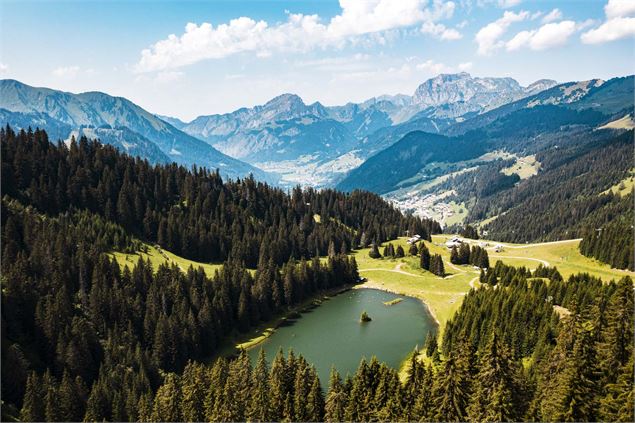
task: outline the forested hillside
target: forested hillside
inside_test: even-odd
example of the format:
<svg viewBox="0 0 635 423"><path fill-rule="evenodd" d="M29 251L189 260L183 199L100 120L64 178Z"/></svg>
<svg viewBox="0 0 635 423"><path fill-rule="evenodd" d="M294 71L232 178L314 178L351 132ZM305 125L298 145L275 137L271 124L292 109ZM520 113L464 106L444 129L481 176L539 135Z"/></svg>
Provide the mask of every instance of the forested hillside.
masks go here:
<svg viewBox="0 0 635 423"><path fill-rule="evenodd" d="M632 195L624 197L605 191L628 175L632 166L632 147L633 131L620 134L612 132L575 138L576 142L539 153L535 156L543 165L538 175L523 181L508 189L499 191L492 195L475 196L476 201L468 216L469 221L478 221L494 216L498 216L485 227L492 238L513 242L551 241L561 239L582 237L590 230L598 229L632 210ZM459 195L465 198L474 195L469 180L459 181L468 177L461 175L447 183L457 183ZM619 243L620 247L632 251L633 242L629 244ZM489 173L500 174L496 169L491 169ZM627 234L633 228L626 228Z"/></svg>
<svg viewBox="0 0 635 423"><path fill-rule="evenodd" d="M263 355L254 367L245 354L205 364L233 333L244 332L322 291L354 283L358 278L355 260L344 253L360 244L385 240L412 229L427 236L440 230L436 222L403 216L376 195L360 192L347 195L332 191L295 190L289 194L249 179L226 183L215 173L172 166L156 166L122 155L113 148L83 139L68 146L51 144L43 131L15 133L8 128L0 130L2 153L2 369L3 419L62 421L226 421L230 420L363 421L379 420L476 421L490 420L633 421L633 282L629 278L609 283L581 274L564 281L556 269L539 267L533 272L497 264L482 273L483 288L471 291L446 327L439 352L429 341L425 360L412 359L407 380L401 383L397 371L375 360L362 361L356 374L342 380L335 372L327 385L303 357L278 354L269 366ZM144 248L143 242L159 242L192 259L226 261L222 269L209 279L203 270L164 265L154 268L142 259L130 270L105 254L112 251L132 252ZM625 135L610 138L586 165L589 173L602 168L607 156L618 157L627 144ZM560 167L576 173L578 159L590 154L583 147ZM200 243L211 238L216 248Z"/></svg>
<svg viewBox="0 0 635 423"><path fill-rule="evenodd" d="M294 189L290 194L250 179L224 183L218 174L202 169L189 170L175 165L157 166L121 154L112 147L81 139L68 146L50 143L44 131L14 133L9 127L0 130L2 161L2 370L3 416L15 415L23 404L23 420L74 420L91 419L135 420L138 400L154 393L168 371L181 371L188 360L206 360L233 332L243 332L322 291L356 282L358 278L355 260L344 253L361 244L389 239L409 229L426 237L440 229L436 222L404 216L374 194L359 192L347 195L336 192ZM116 251L132 252L144 248L142 241L156 243L193 260L225 262L223 269L210 279L202 270L163 266L154 269L141 259L133 269L123 268L105 253ZM29 407L40 410L46 414L30 414ZM43 388L42 395L29 390ZM329 256L323 263L317 255Z"/></svg>
<svg viewBox="0 0 635 423"><path fill-rule="evenodd" d="M290 194L249 178L224 183L218 173L199 168L190 171L177 165L157 166L120 154L114 149L83 138L69 147L52 145L43 131L16 134L8 128L3 131L2 158L2 193L52 215L74 208L90 211L119 224L128 232L146 241L155 242L175 253L195 260L210 261L234 260L255 268L261 252L281 265L291 257L297 259L327 254L330 242L334 243L336 252L346 251L361 244L392 239L408 230L426 237L440 229L433 221L403 216L378 196L360 191L347 195L333 190L294 189Z"/></svg>

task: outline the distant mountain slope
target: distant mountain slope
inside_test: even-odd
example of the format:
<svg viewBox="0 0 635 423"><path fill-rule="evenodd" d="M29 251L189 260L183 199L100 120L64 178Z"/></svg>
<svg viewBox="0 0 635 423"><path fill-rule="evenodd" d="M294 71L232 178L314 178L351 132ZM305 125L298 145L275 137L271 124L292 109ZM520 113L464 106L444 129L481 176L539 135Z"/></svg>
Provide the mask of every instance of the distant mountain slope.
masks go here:
<svg viewBox="0 0 635 423"><path fill-rule="evenodd" d="M186 127L186 123L181 120L180 119L168 116L160 115L156 115L158 118L170 124L176 128L180 130L182 130L185 125Z"/></svg>
<svg viewBox="0 0 635 423"><path fill-rule="evenodd" d="M102 143L112 145L132 156L137 156L146 159L152 163L159 164L167 164L174 161L164 153L158 146L139 134L130 130L126 127L113 128L107 127L90 127L82 126L71 131L68 138L73 137L77 140L82 136L92 139L97 139Z"/></svg>
<svg viewBox="0 0 635 423"><path fill-rule="evenodd" d="M75 94L44 88L32 87L14 80L0 80L0 108L16 113L25 114L32 117L39 113L78 131L80 127L125 128L154 144L171 160L187 166L195 164L213 169L220 168L221 174L233 178L252 174L259 179L272 179L264 172L245 163L225 155L203 142L183 132L124 98L111 96L98 92ZM61 125L57 123L56 128L61 129ZM132 134L123 132L118 135ZM23 122L27 117L21 117Z"/></svg>
<svg viewBox="0 0 635 423"><path fill-rule="evenodd" d="M513 160L508 166L515 160L551 149L560 148L568 142L568 138L584 136L615 117L623 117L624 111L633 109L632 82L631 78L615 78L605 83L596 80L580 83L563 84L540 93L448 127L443 132L449 135L445 137L417 132L411 132L389 147L372 156L342 179L337 187L344 190L367 189L383 194L413 186L408 192L401 192L401 196L450 195L455 188L450 182L444 183L442 179L468 168L472 170L490 161ZM502 189L509 186L508 181L496 181L496 187ZM496 172L504 167L497 164L492 165ZM461 202L471 201L469 197L460 197ZM398 127L391 127L385 131L394 130Z"/></svg>
<svg viewBox="0 0 635 423"><path fill-rule="evenodd" d="M480 156L484 153L484 145L478 142L479 134L474 133L467 136L454 138L417 131L409 133L396 143L367 160L363 165L354 170L342 181L337 186L338 190L351 191L358 188L380 193L384 193L390 191L400 182L413 176L427 165L436 162L456 162Z"/></svg>
<svg viewBox="0 0 635 423"><path fill-rule="evenodd" d="M189 134L207 142L224 153L248 162L264 169L282 173L285 184L292 185L298 183L319 186L328 186L336 182L342 174L373 154L389 146L408 133L415 130L437 133L451 125L504 103L524 97L555 85L555 81L541 80L525 88L512 78L477 78L465 73L440 75L421 84L413 95L379 96L358 104L350 103L340 106L324 106L320 103L306 104L296 94L283 94L262 105L251 108L242 108L228 114L201 116L186 124L170 118L164 118Z"/></svg>
<svg viewBox="0 0 635 423"><path fill-rule="evenodd" d="M623 110L627 110L632 105L634 93L633 91L634 81L632 76L614 78L606 82L599 79L577 82L569 82L558 85L533 95L502 106L449 127L443 132L449 135L461 134L471 130L481 128L504 116L519 110L531 108L542 105L559 105L578 110L584 110L588 109L597 111L606 115L612 115Z"/></svg>
<svg viewBox="0 0 635 423"><path fill-rule="evenodd" d="M508 190L498 192L494 195L478 198L467 219L473 222L496 216L484 229L495 239L513 242L532 242L583 237L588 230L596 230L616 218L632 210L633 197L623 197L602 193L629 175L633 165L633 131L603 130L578 134L570 139L568 144L556 150L546 150L535 157L543 164L541 172L532 178L525 180Z"/></svg>

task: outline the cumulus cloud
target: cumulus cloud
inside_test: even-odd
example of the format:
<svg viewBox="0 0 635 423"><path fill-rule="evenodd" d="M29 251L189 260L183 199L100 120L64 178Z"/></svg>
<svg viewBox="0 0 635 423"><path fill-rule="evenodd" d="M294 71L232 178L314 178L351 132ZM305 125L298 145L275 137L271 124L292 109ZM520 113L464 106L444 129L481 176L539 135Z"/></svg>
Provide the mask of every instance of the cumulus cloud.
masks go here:
<svg viewBox="0 0 635 423"><path fill-rule="evenodd" d="M3 63L0 63L0 75L4 75L4 74L8 73L9 70L9 66Z"/></svg>
<svg viewBox="0 0 635 423"><path fill-rule="evenodd" d="M562 14L561 12L557 7L550 12L542 18L542 22L544 23L548 23L556 21L562 19Z"/></svg>
<svg viewBox="0 0 635 423"><path fill-rule="evenodd" d="M71 65L73 66L65 66L59 67L53 70L52 72L54 76L61 78L66 78L71 79L76 77L80 70L80 67L75 65Z"/></svg>
<svg viewBox="0 0 635 423"><path fill-rule="evenodd" d="M432 22L426 22L421 26L420 31L425 34L430 34L439 39L444 40L457 40L462 38L462 34L457 30L452 28L448 28L444 25L440 23L436 24Z"/></svg>
<svg viewBox="0 0 635 423"><path fill-rule="evenodd" d="M415 65L415 69L419 71L423 71L428 74L436 76L436 75L444 73L448 73L465 72L469 71L473 66L472 62L461 63L455 66L446 65L446 64L438 62L431 60L426 61Z"/></svg>
<svg viewBox="0 0 635 423"><path fill-rule="evenodd" d="M134 68L138 72L158 71L185 66L207 59L217 59L240 53L249 52L261 57L266 57L278 51L304 52L315 48L342 47L348 43L355 42L364 37L379 36L372 41L385 42L380 34L426 22L434 22L452 17L456 5L452 1L402 0L397 1L385 0L340 0L341 13L324 23L318 15L310 15L289 13L286 22L272 25L262 20L257 21L248 17L241 17L216 26L209 23L196 24L188 23L183 34L179 36L172 34L141 51L141 58ZM456 38L459 34L447 29L440 34L447 39Z"/></svg>
<svg viewBox="0 0 635 423"><path fill-rule="evenodd" d="M607 19L612 19L612 18L629 16L635 14L635 3L631 0L609 0L604 8Z"/></svg>
<svg viewBox="0 0 635 423"><path fill-rule="evenodd" d="M530 16L529 12L523 11L516 13L509 11L505 11L502 17L495 21L490 23L479 30L475 37L478 47L477 51L479 55L489 55L505 44L505 43L499 39L506 33L508 28L511 24L525 20Z"/></svg>
<svg viewBox="0 0 635 423"><path fill-rule="evenodd" d="M467 62L463 63L460 63L457 67L458 71L462 72L466 72L472 69L473 65L473 63L471 62Z"/></svg>
<svg viewBox="0 0 635 423"><path fill-rule="evenodd" d="M581 35L581 42L588 44L599 44L617 40L635 35L635 6L635 1L629 0L609 0L604 8L606 17L606 21L602 23L599 27L589 30Z"/></svg>
<svg viewBox="0 0 635 423"><path fill-rule="evenodd" d="M417 70L422 70L435 75L443 73L448 73L452 71L450 67L442 63L437 63L432 60L428 60L424 62L417 64L416 67Z"/></svg>
<svg viewBox="0 0 635 423"><path fill-rule="evenodd" d="M535 51L543 50L563 45L576 30L576 24L574 21L567 20L556 23L549 23L544 25L537 29L528 31L522 31L518 33L510 40L506 44L506 49L509 51L517 50L523 47L527 47Z"/></svg>

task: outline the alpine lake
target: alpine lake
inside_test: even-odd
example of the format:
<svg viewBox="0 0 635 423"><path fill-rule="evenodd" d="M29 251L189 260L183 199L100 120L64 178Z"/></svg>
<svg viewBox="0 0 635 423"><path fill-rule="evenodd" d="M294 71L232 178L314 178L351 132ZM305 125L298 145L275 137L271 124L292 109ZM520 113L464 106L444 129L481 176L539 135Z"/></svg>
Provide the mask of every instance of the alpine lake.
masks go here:
<svg viewBox="0 0 635 423"><path fill-rule="evenodd" d="M315 366L324 389L328 387L329 374L333 365L344 378L347 373L354 374L362 358L370 360L373 356L397 370L415 347L422 348L428 331L437 330L437 324L424 304L419 300L378 290L362 288L349 290L324 300L319 306L305 310L299 314L298 319L289 319L265 340L248 351L254 365L261 349L265 351L269 364L281 348L286 355L290 349L296 354L300 354ZM368 322L360 322L360 314L365 311L372 320Z"/></svg>

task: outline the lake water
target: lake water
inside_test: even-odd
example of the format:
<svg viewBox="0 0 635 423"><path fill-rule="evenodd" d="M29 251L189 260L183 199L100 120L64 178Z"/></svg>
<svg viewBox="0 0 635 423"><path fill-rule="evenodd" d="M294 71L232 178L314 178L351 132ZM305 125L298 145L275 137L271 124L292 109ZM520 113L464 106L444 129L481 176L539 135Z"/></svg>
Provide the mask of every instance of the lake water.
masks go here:
<svg viewBox="0 0 635 423"><path fill-rule="evenodd" d="M296 354L302 354L318 371L323 387L327 388L330 368L334 365L343 377L348 373L354 374L362 357L370 359L373 355L393 368L398 369L402 361L417 345L422 348L428 331L436 329L436 324L425 306L418 300L372 289L354 289L340 294L325 301L319 306L305 313L291 325L281 327L265 341L248 352L254 363L261 348L265 350L267 358L270 364L278 350L282 347L286 355L291 347ZM360 314L365 310L373 321L363 324L359 322ZM387 307L382 303L401 297L401 302Z"/></svg>

